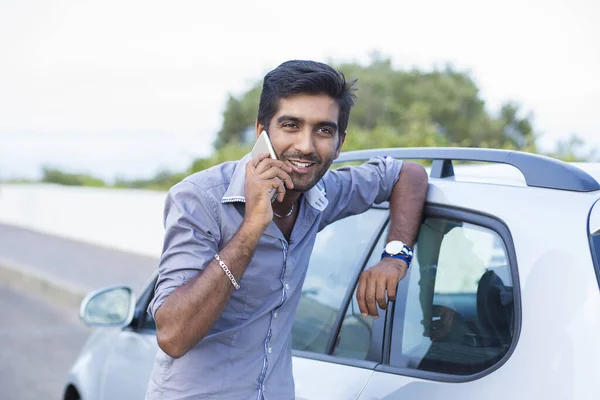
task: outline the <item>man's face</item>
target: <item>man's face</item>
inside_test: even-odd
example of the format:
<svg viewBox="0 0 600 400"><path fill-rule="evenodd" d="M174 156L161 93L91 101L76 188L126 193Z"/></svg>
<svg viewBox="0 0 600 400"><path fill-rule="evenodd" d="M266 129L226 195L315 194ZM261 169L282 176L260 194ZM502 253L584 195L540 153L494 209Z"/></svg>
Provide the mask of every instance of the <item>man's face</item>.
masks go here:
<svg viewBox="0 0 600 400"><path fill-rule="evenodd" d="M278 110L270 122L268 132L275 151L279 159L291 165L293 169L290 175L294 184L294 191L306 192L317 183L330 167L334 159L338 157L345 138L345 131L341 135L338 131L339 106L334 99L326 95L297 95L292 97L280 100ZM257 122L257 136L265 127Z"/></svg>

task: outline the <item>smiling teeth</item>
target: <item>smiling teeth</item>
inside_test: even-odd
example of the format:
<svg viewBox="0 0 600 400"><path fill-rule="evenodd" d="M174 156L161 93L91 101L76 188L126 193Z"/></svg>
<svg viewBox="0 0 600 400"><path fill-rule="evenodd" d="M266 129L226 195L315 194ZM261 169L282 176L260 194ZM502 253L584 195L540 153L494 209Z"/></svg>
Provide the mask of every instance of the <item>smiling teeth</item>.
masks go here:
<svg viewBox="0 0 600 400"><path fill-rule="evenodd" d="M309 163L302 163L291 161L290 161L291 163L299 168L306 168L312 164Z"/></svg>

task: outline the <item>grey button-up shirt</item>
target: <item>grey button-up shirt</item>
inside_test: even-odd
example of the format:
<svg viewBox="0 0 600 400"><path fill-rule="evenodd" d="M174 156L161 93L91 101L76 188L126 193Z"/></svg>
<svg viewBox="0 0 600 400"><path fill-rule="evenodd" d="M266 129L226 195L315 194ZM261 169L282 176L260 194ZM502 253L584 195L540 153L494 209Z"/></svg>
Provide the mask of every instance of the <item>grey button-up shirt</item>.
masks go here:
<svg viewBox="0 0 600 400"><path fill-rule="evenodd" d="M315 187L301 196L298 216L288 242L273 222L267 227L243 276L223 312L207 336L179 359L173 359L159 349L145 399L294 399L291 336L292 326L307 268L317 233L330 223L348 216L364 212L374 204L388 200L399 174L403 162L386 157L372 159L364 165L328 171ZM248 155L239 161L224 163L192 175L176 185L169 191L165 206L165 240L154 297L147 310L153 315L173 290L195 277L212 261L214 256L234 235L243 222L244 204L245 165L252 157Z"/></svg>

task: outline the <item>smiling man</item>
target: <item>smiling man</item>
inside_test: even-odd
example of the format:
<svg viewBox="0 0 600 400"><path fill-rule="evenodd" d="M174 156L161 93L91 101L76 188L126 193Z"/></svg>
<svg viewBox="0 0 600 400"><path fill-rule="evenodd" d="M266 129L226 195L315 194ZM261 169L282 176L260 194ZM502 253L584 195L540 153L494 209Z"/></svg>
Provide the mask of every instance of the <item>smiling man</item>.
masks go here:
<svg viewBox="0 0 600 400"><path fill-rule="evenodd" d="M190 176L170 189L165 206L165 240L154 297L148 311L155 317L159 348L147 393L146 399L294 399L291 338L292 325L306 271L317 233L327 225L345 217L367 211L373 204L390 201L391 226L387 245L380 262L362 273L357 290L357 298L362 314L378 317L378 306L385 310L388 300L394 300L398 283L406 274L412 255L411 248L417 235L427 190L427 175L421 166L388 158L374 158L360 166L328 170L341 151L354 98L352 86L341 73L324 64L310 61L288 61L265 75L256 125L257 137L264 130L268 132L278 159L272 159L266 154L253 158L250 154L236 162L227 162Z"/></svg>

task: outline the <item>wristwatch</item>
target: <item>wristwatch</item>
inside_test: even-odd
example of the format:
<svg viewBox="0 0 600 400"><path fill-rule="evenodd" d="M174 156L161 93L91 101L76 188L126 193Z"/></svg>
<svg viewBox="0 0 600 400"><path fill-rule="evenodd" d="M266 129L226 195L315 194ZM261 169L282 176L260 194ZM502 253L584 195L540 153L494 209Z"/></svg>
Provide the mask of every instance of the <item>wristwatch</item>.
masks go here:
<svg viewBox="0 0 600 400"><path fill-rule="evenodd" d="M381 256L382 260L385 257L390 257L400 259L405 261L409 267L412 260L413 254L413 250L400 240L394 240L387 243Z"/></svg>

